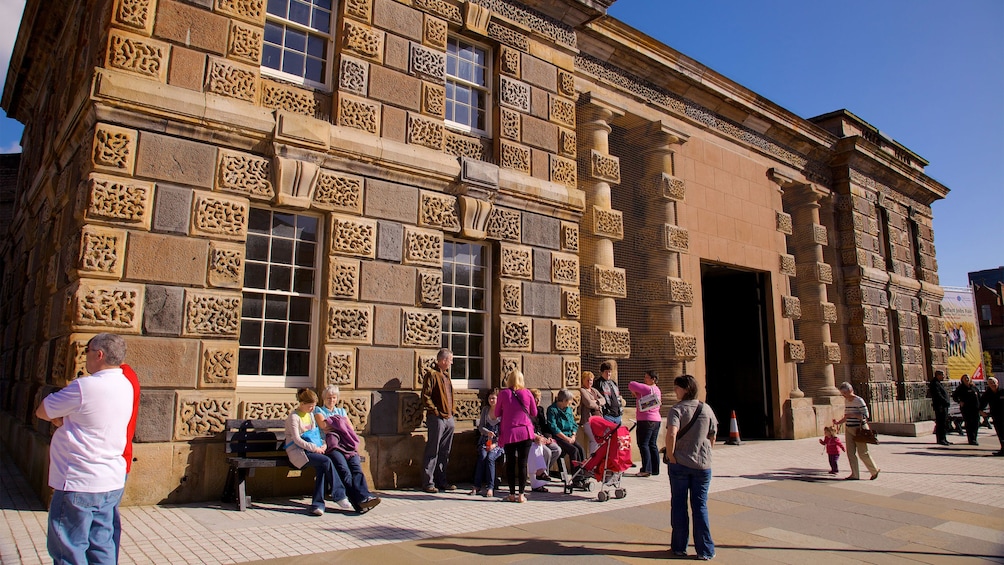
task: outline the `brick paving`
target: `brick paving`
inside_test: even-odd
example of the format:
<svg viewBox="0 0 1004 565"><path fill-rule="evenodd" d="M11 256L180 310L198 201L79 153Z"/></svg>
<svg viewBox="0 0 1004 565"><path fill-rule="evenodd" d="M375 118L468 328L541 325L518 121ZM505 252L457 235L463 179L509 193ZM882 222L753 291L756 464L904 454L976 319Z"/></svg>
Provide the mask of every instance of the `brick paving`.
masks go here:
<svg viewBox="0 0 1004 565"><path fill-rule="evenodd" d="M330 509L321 519L305 515L310 498L259 500L244 514L217 503L123 508L122 563L222 563L270 560L292 563L389 563L407 559L410 563L513 562L639 562L667 557L669 530L667 477L624 477L627 498L598 502L593 491L563 495L557 487L548 494L531 493L528 504L508 504L458 493L432 495L410 490L383 492L384 504L362 517ZM936 446L932 438L883 437L882 445L872 447L874 458L882 471L878 481L839 481L827 474L827 461L817 440L745 442L742 446L715 446L710 513L720 563L804 563L810 559L830 563L1004 563L1004 458L989 456L998 446L990 430L982 429L982 446ZM5 564L51 563L45 549L46 511L6 456L1 456L0 469L0 561ZM841 459L841 477L847 473L847 459Z"/></svg>

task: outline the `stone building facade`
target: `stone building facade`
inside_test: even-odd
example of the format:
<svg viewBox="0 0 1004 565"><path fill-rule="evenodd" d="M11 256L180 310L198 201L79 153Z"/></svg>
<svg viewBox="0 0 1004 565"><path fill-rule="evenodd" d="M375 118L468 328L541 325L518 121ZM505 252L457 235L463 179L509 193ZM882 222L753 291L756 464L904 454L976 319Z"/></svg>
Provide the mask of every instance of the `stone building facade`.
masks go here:
<svg viewBox="0 0 1004 565"><path fill-rule="evenodd" d="M132 503L210 499L220 494L226 469L221 433L226 418L283 417L293 405L296 387L334 384L364 442L368 470L377 488L417 485L424 434L419 377L441 345L453 348L459 436L469 435L485 392L515 367L548 399L562 387L577 388L581 371L616 359L621 385L654 367L666 378L690 372L708 386L709 401L720 410L742 401L732 391L753 390L757 437L815 436L838 410L835 382L850 380L893 418L911 422L928 371L945 363L930 204L949 191L922 172L927 162L847 111L803 120L609 16L602 0L95 0L28 1L1 104L25 129L13 219L1 246L0 437L38 489L44 491L48 427L31 416L40 397L82 373L84 343L101 330L124 334L143 387L134 463L125 498ZM451 470L460 481L472 466L470 443L457 439ZM256 492L282 492L303 486L259 472Z"/></svg>

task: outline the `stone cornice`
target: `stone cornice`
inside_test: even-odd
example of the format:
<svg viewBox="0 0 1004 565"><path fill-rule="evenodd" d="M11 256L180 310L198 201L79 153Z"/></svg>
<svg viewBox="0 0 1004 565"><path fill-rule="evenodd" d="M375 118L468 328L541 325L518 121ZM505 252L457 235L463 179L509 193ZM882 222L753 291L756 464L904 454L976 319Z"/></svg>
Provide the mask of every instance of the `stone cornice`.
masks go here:
<svg viewBox="0 0 1004 565"><path fill-rule="evenodd" d="M925 208L925 214L931 216L929 206L935 201L946 197L950 191L947 187L915 168L901 162L892 155L880 149L873 143L860 136L853 136L839 140L835 147L835 154L831 164L835 167L846 168L854 179L855 172L873 184L872 188L885 193L895 191L914 201Z"/></svg>

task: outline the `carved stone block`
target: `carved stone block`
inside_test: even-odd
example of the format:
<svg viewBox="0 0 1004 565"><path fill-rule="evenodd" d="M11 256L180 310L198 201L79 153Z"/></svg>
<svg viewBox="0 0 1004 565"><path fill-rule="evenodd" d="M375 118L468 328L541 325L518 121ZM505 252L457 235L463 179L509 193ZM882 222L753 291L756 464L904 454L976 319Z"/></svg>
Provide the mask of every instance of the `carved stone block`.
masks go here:
<svg viewBox="0 0 1004 565"><path fill-rule="evenodd" d="M379 134L381 105L363 98L352 96L345 93L338 93L337 125L357 129L373 134Z"/></svg>
<svg viewBox="0 0 1004 565"><path fill-rule="evenodd" d="M558 284L574 286L578 286L579 282L579 265L578 256L570 254L554 252L551 258L551 282Z"/></svg>
<svg viewBox="0 0 1004 565"><path fill-rule="evenodd" d="M360 262L356 260L330 255L329 260L328 297L339 299L357 300L359 295L360 267Z"/></svg>
<svg viewBox="0 0 1004 565"><path fill-rule="evenodd" d="M96 124L93 140L92 161L94 169L102 171L127 175L132 175L135 167L137 131L103 123Z"/></svg>
<svg viewBox="0 0 1004 565"><path fill-rule="evenodd" d="M780 211L775 211L776 225L776 230L787 235L792 235L793 231L792 220L791 215Z"/></svg>
<svg viewBox="0 0 1004 565"><path fill-rule="evenodd" d="M199 378L199 388L235 388L237 376L239 346L237 341L201 341L201 348Z"/></svg>
<svg viewBox="0 0 1004 565"><path fill-rule="evenodd" d="M580 351L580 325L576 322L562 322L554 321L552 323L554 330L554 336L553 349L558 352L577 353Z"/></svg>
<svg viewBox="0 0 1004 565"><path fill-rule="evenodd" d="M86 220L112 224L123 224L130 227L148 230L151 223L154 193L153 183L124 179L93 173L89 175L87 195L88 201L84 216Z"/></svg>
<svg viewBox="0 0 1004 565"><path fill-rule="evenodd" d="M500 167L510 169L527 175L531 175L531 150L527 147L501 140L500 143Z"/></svg>
<svg viewBox="0 0 1004 565"><path fill-rule="evenodd" d="M458 157L473 159L479 161L483 161L487 160L491 152L491 148L486 143L487 140L478 136L464 134L444 128L444 152ZM437 117L443 117L441 113Z"/></svg>
<svg viewBox="0 0 1004 565"><path fill-rule="evenodd" d="M549 164L550 172L549 177L550 181L562 184L569 188L576 188L577 184L577 172L576 161L559 156L550 153L549 158Z"/></svg>
<svg viewBox="0 0 1004 565"><path fill-rule="evenodd" d="M306 90L289 85L266 79L261 79L261 105L266 108L281 110L309 117L313 117L327 121L331 105L329 97L316 91Z"/></svg>
<svg viewBox="0 0 1004 565"><path fill-rule="evenodd" d="M624 231L623 213L619 211L601 207L594 205L591 210L592 228L592 234L609 239L618 240L623 239Z"/></svg>
<svg viewBox="0 0 1004 565"><path fill-rule="evenodd" d="M323 367L324 375L324 385L335 385L341 388L354 388L355 384L356 368L356 352L355 348L349 348L325 346L324 361Z"/></svg>
<svg viewBox="0 0 1004 565"><path fill-rule="evenodd" d="M590 176L595 179L607 181L616 184L620 183L620 175L619 158L602 153L592 149L590 152Z"/></svg>
<svg viewBox="0 0 1004 565"><path fill-rule="evenodd" d="M531 88L528 84L505 76L500 76L500 87L499 98L501 106L511 108L526 113L530 113Z"/></svg>
<svg viewBox="0 0 1004 565"><path fill-rule="evenodd" d="M532 250L528 247L512 245L503 243L501 246L501 276L522 279L531 280L533 275L532 256Z"/></svg>
<svg viewBox="0 0 1004 565"><path fill-rule="evenodd" d="M99 278L118 279L122 276L125 253L126 231L88 225L84 227L81 233L79 249L76 263L77 273L80 276ZM55 269L50 267L49 272L55 274Z"/></svg>
<svg viewBox="0 0 1004 565"><path fill-rule="evenodd" d="M446 98L446 92L444 86L423 81L422 86L422 90L421 111L425 114L438 118L443 118L445 114Z"/></svg>
<svg viewBox="0 0 1004 565"><path fill-rule="evenodd" d="M221 336L228 336L237 337L241 313L241 298L240 294L234 294L186 289L184 307L184 319L182 335L188 337L208 336L212 337Z"/></svg>
<svg viewBox="0 0 1004 565"><path fill-rule="evenodd" d="M340 90L352 93L363 97L367 96L369 69L369 63L343 54L340 59L338 82Z"/></svg>
<svg viewBox="0 0 1004 565"><path fill-rule="evenodd" d="M486 229L488 238L519 243L521 240L521 214L517 211L501 208L497 206L493 206L489 216Z"/></svg>
<svg viewBox="0 0 1004 565"><path fill-rule="evenodd" d="M627 288L626 271L622 268L609 267L601 265L593 265L592 269L587 270L586 276L587 280L583 281L587 289L595 296L606 296L618 298L623 298L627 297Z"/></svg>
<svg viewBox="0 0 1004 565"><path fill-rule="evenodd" d="M518 282L503 279L500 284L500 312L504 314L519 315L522 311L522 284Z"/></svg>
<svg viewBox="0 0 1004 565"><path fill-rule="evenodd" d="M801 306L799 298L791 296L781 296L782 304L782 316L786 318L796 319L794 320L800 319L802 314L801 310Z"/></svg>
<svg viewBox="0 0 1004 565"><path fill-rule="evenodd" d="M796 267L797 278L825 284L833 284L832 273L832 269L828 264L821 262L798 264Z"/></svg>
<svg viewBox="0 0 1004 565"><path fill-rule="evenodd" d="M260 77L258 68L237 63L226 59L210 56L208 60L205 87L206 92L237 99L252 103L258 100Z"/></svg>
<svg viewBox="0 0 1004 565"><path fill-rule="evenodd" d="M521 138L521 114L517 111L504 108L500 108L500 133L501 137L518 142Z"/></svg>
<svg viewBox="0 0 1004 565"><path fill-rule="evenodd" d="M343 49L358 56L378 62L382 62L384 46L384 32L345 18L342 36Z"/></svg>
<svg viewBox="0 0 1004 565"><path fill-rule="evenodd" d="M461 230L457 209L457 197L441 193L426 191L421 191L419 197L419 226L434 228L438 228L444 231L454 233Z"/></svg>
<svg viewBox="0 0 1004 565"><path fill-rule="evenodd" d="M118 30L112 29L109 34L108 45L105 63L107 67L124 71L166 83L169 62L170 46L166 43L149 38Z"/></svg>
<svg viewBox="0 0 1004 565"><path fill-rule="evenodd" d="M825 226L818 224L812 224L812 239L814 243L821 245L827 245L828 239L828 234L827 229Z"/></svg>
<svg viewBox="0 0 1004 565"><path fill-rule="evenodd" d="M826 284L833 284L832 268L829 264L825 263L817 263L817 277L819 282Z"/></svg>
<svg viewBox="0 0 1004 565"><path fill-rule="evenodd" d="M525 35L500 24L496 21L490 21L487 26L487 36L502 43L514 47L524 52L529 52L529 38Z"/></svg>
<svg viewBox="0 0 1004 565"><path fill-rule="evenodd" d="M640 280L631 292L646 304L677 304L687 306L693 305L693 286L685 280L673 277L663 277L655 279Z"/></svg>
<svg viewBox="0 0 1004 565"><path fill-rule="evenodd" d="M345 5L345 14L349 16L360 20L367 23L370 23L372 18L373 0L346 0Z"/></svg>
<svg viewBox="0 0 1004 565"><path fill-rule="evenodd" d="M780 254L779 259L779 274L786 276L796 276L796 264L794 256L789 254Z"/></svg>
<svg viewBox="0 0 1004 565"><path fill-rule="evenodd" d="M579 231L578 224L567 222L561 222L560 246L561 250L574 253L579 251Z"/></svg>
<svg viewBox="0 0 1004 565"><path fill-rule="evenodd" d="M230 192L258 200L269 201L274 198L275 193L271 180L271 162L267 159L251 154L224 149L220 149L218 153L217 172L215 180L215 189L219 191Z"/></svg>
<svg viewBox="0 0 1004 565"><path fill-rule="evenodd" d="M340 211L358 215L362 215L363 202L364 178L322 168L318 171L317 180L314 191L312 205L317 208L325 210Z"/></svg>
<svg viewBox="0 0 1004 565"><path fill-rule="evenodd" d="M411 4L418 9L434 14L445 19L451 23L460 26L465 25L465 21L462 16L460 6L448 2L444 0L412 0Z"/></svg>
<svg viewBox="0 0 1004 565"><path fill-rule="evenodd" d="M444 127L442 122L431 120L418 114L413 114L409 112L407 119L407 143L420 145L437 150L442 150L444 141Z"/></svg>
<svg viewBox="0 0 1004 565"><path fill-rule="evenodd" d="M624 328L594 327L592 333L591 346L589 352L592 356L623 358L631 356L631 342L629 330Z"/></svg>
<svg viewBox="0 0 1004 565"><path fill-rule="evenodd" d="M292 411L298 407L298 402L294 401L274 401L252 400L247 400L240 402L239 408L242 419L285 419Z"/></svg>
<svg viewBox="0 0 1004 565"><path fill-rule="evenodd" d="M446 48L448 35L448 28L447 24L444 20L427 15L424 16L423 37L423 44L445 52Z"/></svg>
<svg viewBox="0 0 1004 565"><path fill-rule="evenodd" d="M532 343L532 322L531 318L500 316L500 349L503 351L530 351Z"/></svg>
<svg viewBox="0 0 1004 565"><path fill-rule="evenodd" d="M330 252L342 255L375 258L376 244L377 224L376 220L346 216L338 214L332 214L330 228Z"/></svg>
<svg viewBox="0 0 1004 565"><path fill-rule="evenodd" d="M373 305L342 302L330 302L327 311L326 341L333 343L349 343L368 344L372 343L374 313Z"/></svg>
<svg viewBox="0 0 1004 565"><path fill-rule="evenodd" d="M572 289L562 288L562 316L566 318L577 319L580 317L580 292L576 289Z"/></svg>
<svg viewBox="0 0 1004 565"><path fill-rule="evenodd" d="M213 287L238 289L243 287L244 275L244 265L245 247L239 244L210 241L208 272L208 284Z"/></svg>
<svg viewBox="0 0 1004 565"><path fill-rule="evenodd" d="M520 76L520 67L521 55L519 51L507 46L501 46L499 53L499 63L500 71L505 74L510 75L518 79Z"/></svg>
<svg viewBox="0 0 1004 565"><path fill-rule="evenodd" d="M233 417L234 398L232 393L211 393L179 392L176 396L177 400L175 421L174 440L179 441L212 437L225 431L226 420Z"/></svg>
<svg viewBox="0 0 1004 565"><path fill-rule="evenodd" d="M575 159L577 155L577 139L575 131L562 128L559 128L558 152L561 156L573 159Z"/></svg>
<svg viewBox="0 0 1004 565"><path fill-rule="evenodd" d="M835 343L824 343L822 346L822 357L824 362L830 364L839 363L841 359L840 346Z"/></svg>
<svg viewBox="0 0 1004 565"><path fill-rule="evenodd" d="M230 27L228 39L227 53L228 57L247 63L254 65L260 64L263 41L263 33L261 28L247 25L237 22L232 22Z"/></svg>
<svg viewBox="0 0 1004 565"><path fill-rule="evenodd" d="M418 269L418 303L423 306L434 306L439 307L442 303L442 272L438 270L434 270Z"/></svg>
<svg viewBox="0 0 1004 565"><path fill-rule="evenodd" d="M443 254L443 235L440 231L404 226L405 241L403 263L410 265L442 266Z"/></svg>
<svg viewBox="0 0 1004 565"><path fill-rule="evenodd" d="M784 340L784 348L785 362L803 363L806 357L805 346L801 340Z"/></svg>
<svg viewBox="0 0 1004 565"><path fill-rule="evenodd" d="M503 381L510 374L514 371L518 371L522 372L522 356L518 354L505 354L503 353L499 355L500 361L500 380Z"/></svg>
<svg viewBox="0 0 1004 565"><path fill-rule="evenodd" d="M411 393L412 394L398 394L398 433L404 434L421 430L425 428L425 410L421 403L420 395Z"/></svg>
<svg viewBox="0 0 1004 565"><path fill-rule="evenodd" d="M82 279L67 289L67 313L72 331L82 331L96 332L107 331L122 334L139 334L141 330L143 301L143 286L123 283L107 284Z"/></svg>
<svg viewBox="0 0 1004 565"><path fill-rule="evenodd" d="M192 204L193 208L190 231L191 235L243 241L246 239L249 213L249 204L247 200L220 195L197 192Z"/></svg>
<svg viewBox="0 0 1004 565"><path fill-rule="evenodd" d="M266 0L216 0L215 11L229 15L260 26L264 24L265 18L265 4Z"/></svg>
<svg viewBox="0 0 1004 565"><path fill-rule="evenodd" d="M550 121L569 128L574 129L576 125L575 103L557 96L551 95L549 98L549 113L548 117ZM611 171L611 167L609 163L601 165L601 169L608 175ZM617 177L619 180L619 164L617 170ZM603 156L609 159L614 159L613 157ZM595 169L596 165L595 160L593 164Z"/></svg>
<svg viewBox="0 0 1004 565"><path fill-rule="evenodd" d="M422 388L425 374L429 371L437 369L436 359L438 351L434 350L416 350L415 354L414 383L414 387L417 391Z"/></svg>
<svg viewBox="0 0 1004 565"><path fill-rule="evenodd" d="M581 383L581 360L577 357L562 357L563 387L574 391L580 387Z"/></svg>
<svg viewBox="0 0 1004 565"><path fill-rule="evenodd" d="M413 75L421 77L436 83L443 83L445 79L446 56L443 52L434 50L416 43L411 43L409 54L409 73Z"/></svg>
<svg viewBox="0 0 1004 565"><path fill-rule="evenodd" d="M441 343L442 319L440 310L423 310L404 308L403 313L402 345L412 347L436 347Z"/></svg>
<svg viewBox="0 0 1004 565"><path fill-rule="evenodd" d="M153 7L155 0L116 0L112 11L114 24L141 32L145 35L152 34L154 19Z"/></svg>

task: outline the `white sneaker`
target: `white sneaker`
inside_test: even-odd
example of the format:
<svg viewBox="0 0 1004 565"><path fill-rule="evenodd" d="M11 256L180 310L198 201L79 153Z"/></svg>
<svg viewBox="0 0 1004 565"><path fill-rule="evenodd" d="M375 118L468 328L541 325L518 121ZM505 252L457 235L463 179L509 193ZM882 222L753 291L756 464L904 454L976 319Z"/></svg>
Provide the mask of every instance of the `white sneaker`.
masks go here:
<svg viewBox="0 0 1004 565"><path fill-rule="evenodd" d="M347 498L343 498L335 503L337 506L343 510L354 510L353 506Z"/></svg>
<svg viewBox="0 0 1004 565"><path fill-rule="evenodd" d="M322 516L324 513L324 509L321 507L312 507L310 511L311 515L316 516Z"/></svg>

